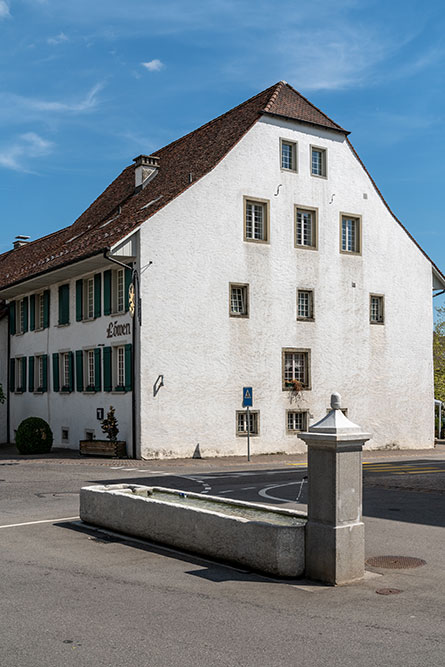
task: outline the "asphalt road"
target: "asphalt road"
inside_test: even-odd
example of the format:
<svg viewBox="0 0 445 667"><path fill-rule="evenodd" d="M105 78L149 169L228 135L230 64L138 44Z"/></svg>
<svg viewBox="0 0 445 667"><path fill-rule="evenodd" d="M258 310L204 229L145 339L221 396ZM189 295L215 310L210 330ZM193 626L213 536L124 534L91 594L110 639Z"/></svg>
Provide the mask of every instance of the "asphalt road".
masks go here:
<svg viewBox="0 0 445 667"><path fill-rule="evenodd" d="M327 667L372 666L441 667L445 664L444 613L445 570L444 566L445 472L444 461L418 458L414 461L388 460L366 466L364 491L367 556L391 554L423 558L427 565L411 570L378 570L361 585L333 588L302 581L278 581L154 545L113 537L78 523L78 492L82 485L116 481L162 485L216 495L272 503L293 503L301 489L300 501L305 501L305 466L286 465L209 469L209 465L176 468L142 463L79 461L48 462L0 460L0 667L116 666L137 664L152 667ZM386 587L402 592L391 595L375 594Z"/></svg>

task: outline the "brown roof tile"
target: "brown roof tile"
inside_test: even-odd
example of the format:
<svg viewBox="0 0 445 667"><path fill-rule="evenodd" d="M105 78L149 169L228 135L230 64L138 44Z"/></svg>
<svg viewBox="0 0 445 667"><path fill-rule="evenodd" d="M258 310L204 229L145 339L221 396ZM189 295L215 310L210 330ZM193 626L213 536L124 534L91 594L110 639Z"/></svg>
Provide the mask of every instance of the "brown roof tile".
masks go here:
<svg viewBox="0 0 445 667"><path fill-rule="evenodd" d="M157 175L145 188L135 193L134 167L129 165L71 226L0 255L0 289L101 252L117 243L133 230L215 167L257 121L264 114L272 114L327 128L336 131L347 133L285 82L279 82L222 115L154 153L160 158L160 167Z"/></svg>

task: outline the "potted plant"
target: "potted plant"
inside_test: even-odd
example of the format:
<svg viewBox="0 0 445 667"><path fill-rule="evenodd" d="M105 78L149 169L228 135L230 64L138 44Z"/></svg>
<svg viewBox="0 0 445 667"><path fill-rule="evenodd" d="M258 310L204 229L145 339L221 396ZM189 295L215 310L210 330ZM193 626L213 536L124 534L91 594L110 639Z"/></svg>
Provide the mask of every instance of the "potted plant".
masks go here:
<svg viewBox="0 0 445 667"><path fill-rule="evenodd" d="M101 429L107 436L107 440L103 439L92 439L80 441L80 454L87 455L116 457L121 458L126 456L126 441L117 440L117 436L119 432L118 423L115 413L114 407L110 406L108 413L101 423Z"/></svg>

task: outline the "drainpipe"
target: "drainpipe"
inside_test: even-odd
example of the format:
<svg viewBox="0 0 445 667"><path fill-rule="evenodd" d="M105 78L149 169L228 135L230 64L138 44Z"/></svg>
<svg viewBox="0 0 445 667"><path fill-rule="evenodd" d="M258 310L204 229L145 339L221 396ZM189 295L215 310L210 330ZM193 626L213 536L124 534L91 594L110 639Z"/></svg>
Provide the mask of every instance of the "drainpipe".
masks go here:
<svg viewBox="0 0 445 667"><path fill-rule="evenodd" d="M136 390L136 375L135 371L136 357L136 331L135 320L141 327L141 310L139 288L139 279L137 270L133 266L132 271L132 284L134 285L136 301L136 310L134 318L133 316L132 337L132 368L131 368L132 384L132 454L131 458L136 459ZM128 269L128 265L110 256L110 249L106 249L104 252L104 258L109 261L122 267Z"/></svg>

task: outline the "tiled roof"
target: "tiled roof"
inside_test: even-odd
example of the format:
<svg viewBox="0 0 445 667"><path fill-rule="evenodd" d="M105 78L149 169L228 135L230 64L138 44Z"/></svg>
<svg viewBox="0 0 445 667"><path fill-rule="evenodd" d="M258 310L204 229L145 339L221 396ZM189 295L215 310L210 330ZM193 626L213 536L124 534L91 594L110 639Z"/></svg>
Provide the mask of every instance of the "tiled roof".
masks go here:
<svg viewBox="0 0 445 667"><path fill-rule="evenodd" d="M72 225L52 234L0 255L0 289L16 284L33 277L100 253L117 243L133 230L215 167L260 118L264 113L288 118L348 134L341 128L285 82L279 82L231 110L154 153L161 159L158 174L139 192L135 193L134 165L128 166Z"/></svg>

